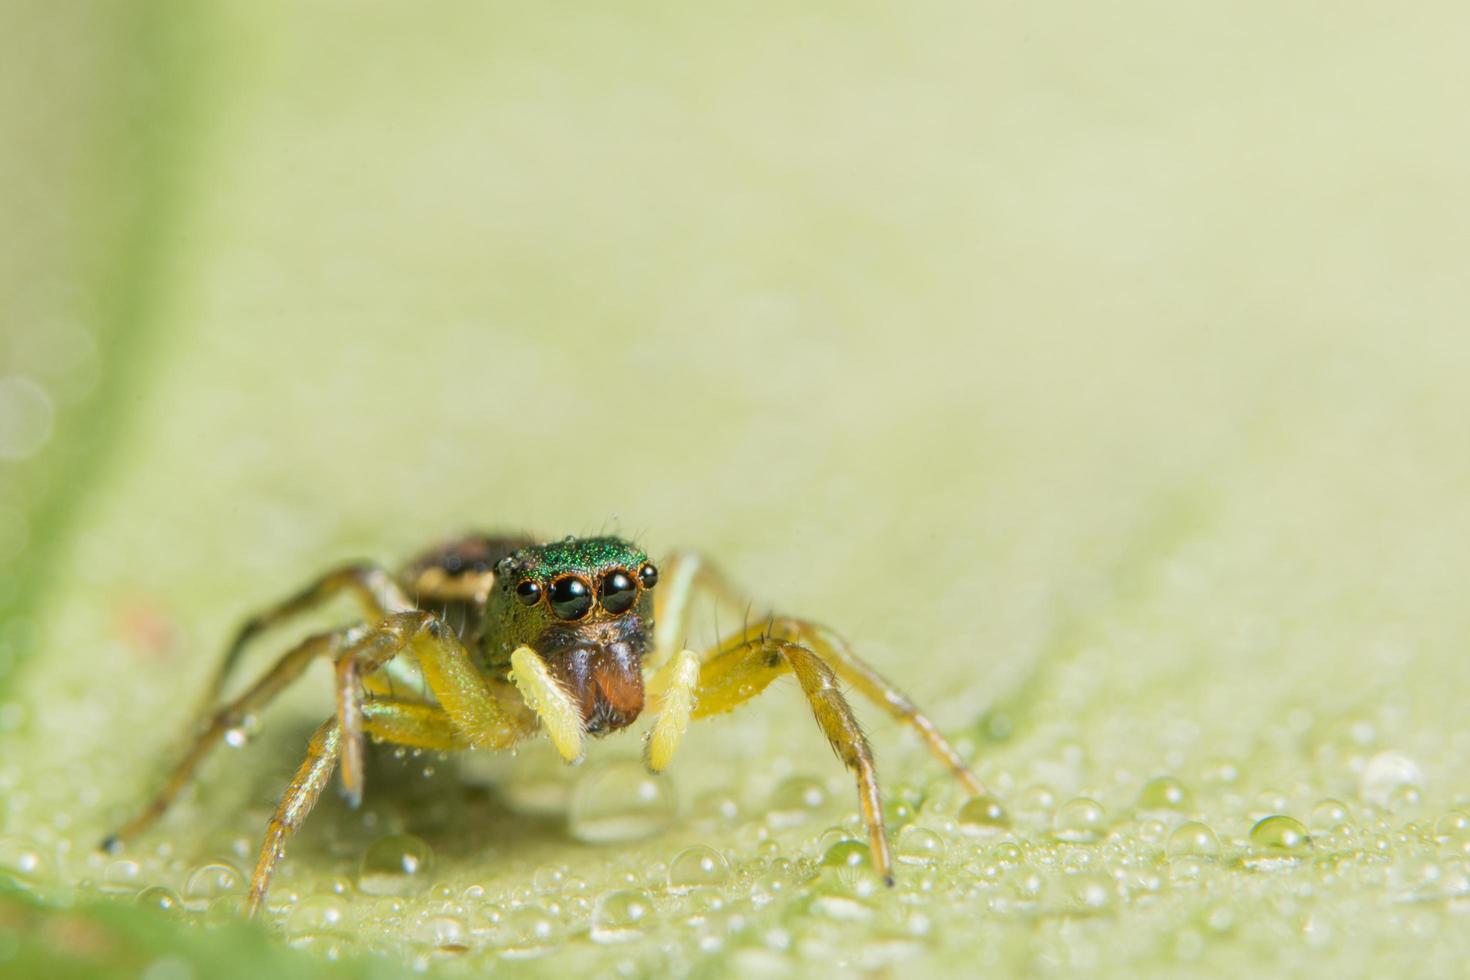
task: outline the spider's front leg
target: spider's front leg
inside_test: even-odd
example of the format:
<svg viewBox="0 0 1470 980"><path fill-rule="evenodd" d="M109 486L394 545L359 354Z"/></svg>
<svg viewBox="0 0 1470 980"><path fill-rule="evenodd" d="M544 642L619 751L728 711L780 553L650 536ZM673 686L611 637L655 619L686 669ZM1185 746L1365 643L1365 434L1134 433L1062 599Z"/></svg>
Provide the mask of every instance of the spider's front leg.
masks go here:
<svg viewBox="0 0 1470 980"><path fill-rule="evenodd" d="M761 693L773 680L787 672L794 673L821 729L842 762L856 777L860 809L868 834L874 867L887 883L893 885L892 861L884 825L879 788L871 749L851 708L840 689L836 673L814 650L782 637L758 633L754 635L741 634L718 648L701 666L696 687L693 717L700 718L728 711Z"/></svg>
<svg viewBox="0 0 1470 980"><path fill-rule="evenodd" d="M342 654L336 664L342 790L348 802L355 807L360 802L363 782L364 704L363 682L399 654L410 650L415 657L429 689L467 745L497 750L509 748L535 729L536 718L513 694L507 685L490 679L479 669L452 629L431 613L417 610L390 615L368 636Z"/></svg>
<svg viewBox="0 0 1470 980"><path fill-rule="evenodd" d="M682 553L666 563L668 591L659 598L656 663L662 664L649 683L649 692L659 700L659 718L649 736L647 756L649 768L657 772L667 766L689 720L728 711L763 691L775 678L789 671L795 674L826 737L857 779L860 804L869 835L876 868L889 880L891 865L870 748L838 684L839 679L913 729L972 795L984 793L984 787L955 748L903 692L855 655L839 635L824 627L795 618L771 618L740 631L699 658L688 651L672 654L685 629L694 598L702 592L728 608L741 606L739 596L717 567L696 555Z"/></svg>
<svg viewBox="0 0 1470 980"><path fill-rule="evenodd" d="M267 827L266 837L252 877L246 913L255 915L263 901L275 868L284 857L286 844L313 807L341 758L344 795L352 805L361 799L363 743L366 734L397 744L446 751L478 747L506 749L535 730L536 716L522 704L508 685L490 680L480 671L454 633L431 613L416 611L393 614L337 657L338 713L319 728L309 743L307 757L298 770ZM363 681L404 651L412 651L437 704L398 701L363 695Z"/></svg>
<svg viewBox="0 0 1470 980"><path fill-rule="evenodd" d="M355 563L342 566L323 575L295 594L252 616L237 631L205 691L200 711L205 714L214 706L247 645L263 632L298 615L309 611L345 592L351 592L359 600L368 621L374 622L390 614L415 608L388 571L372 563Z"/></svg>
<svg viewBox="0 0 1470 980"><path fill-rule="evenodd" d="M713 660L732 644L777 637L807 648L818 655L847 684L902 723L913 729L924 741L932 754L944 764L972 796L984 793L986 789L955 748L907 695L855 654L837 633L817 624L790 617L765 617L711 652L704 659ZM669 697L681 697L680 688L693 697L706 681L680 683L671 658L687 624L695 596L706 594L728 609L742 609L742 598L717 566L695 553L678 553L665 562L668 587L658 598L655 663L663 664L650 683L650 693L669 691ZM668 753L679 740L671 729Z"/></svg>
<svg viewBox="0 0 1470 980"><path fill-rule="evenodd" d="M245 909L247 916L255 916L263 901L276 867L284 857L288 840L300 827L320 796L330 778L340 750L340 721L334 717L319 727L308 743L307 756L284 793L270 821L251 881ZM365 731L380 741L438 751L451 751L469 748L470 744L451 718L440 707L422 703L373 698L363 702L361 716Z"/></svg>

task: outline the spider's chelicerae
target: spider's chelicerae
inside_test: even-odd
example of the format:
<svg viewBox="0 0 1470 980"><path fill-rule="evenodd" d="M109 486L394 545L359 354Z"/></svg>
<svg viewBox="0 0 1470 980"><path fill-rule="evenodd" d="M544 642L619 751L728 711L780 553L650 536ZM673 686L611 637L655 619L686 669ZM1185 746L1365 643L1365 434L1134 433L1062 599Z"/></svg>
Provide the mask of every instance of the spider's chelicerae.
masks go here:
<svg viewBox="0 0 1470 980"><path fill-rule="evenodd" d="M304 760L271 818L250 886L246 912L257 912L287 843L340 765L342 793L353 806L362 799L364 738L430 750L507 749L540 730L569 763L582 757L587 736L612 733L631 725L651 699L656 718L646 738L645 762L654 773L667 768L690 720L726 712L755 696L785 672L794 673L830 746L854 774L875 868L891 884L891 864L871 750L840 687L843 682L912 727L973 795L983 787L952 746L906 696L850 652L846 643L829 629L795 618L766 616L699 654L679 647L692 601L701 590L744 611L744 605L714 568L694 555L677 555L660 571L637 546L616 537L570 538L547 544L509 536L470 536L433 549L395 575L374 564L351 564L332 571L291 597L245 622L210 685L194 744L148 807L102 844L111 851L155 822L178 796L208 752L322 656L335 666L337 711L312 734ZM284 654L268 672L240 695L221 704L219 698L244 646L261 631L344 592L354 593L366 612L362 623L309 637Z"/></svg>

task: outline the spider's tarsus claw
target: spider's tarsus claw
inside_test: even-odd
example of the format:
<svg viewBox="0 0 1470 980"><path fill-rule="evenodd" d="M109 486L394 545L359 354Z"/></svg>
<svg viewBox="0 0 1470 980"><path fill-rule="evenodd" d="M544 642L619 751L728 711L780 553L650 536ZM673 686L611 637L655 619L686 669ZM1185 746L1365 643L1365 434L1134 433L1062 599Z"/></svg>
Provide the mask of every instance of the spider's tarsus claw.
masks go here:
<svg viewBox="0 0 1470 980"><path fill-rule="evenodd" d="M884 882L887 887L895 887L896 881L893 874L889 873L884 876Z"/></svg>
<svg viewBox="0 0 1470 980"><path fill-rule="evenodd" d="M106 837L99 843L98 848L99 851L110 854L116 854L120 852L122 848L122 843L117 834L111 834Z"/></svg>

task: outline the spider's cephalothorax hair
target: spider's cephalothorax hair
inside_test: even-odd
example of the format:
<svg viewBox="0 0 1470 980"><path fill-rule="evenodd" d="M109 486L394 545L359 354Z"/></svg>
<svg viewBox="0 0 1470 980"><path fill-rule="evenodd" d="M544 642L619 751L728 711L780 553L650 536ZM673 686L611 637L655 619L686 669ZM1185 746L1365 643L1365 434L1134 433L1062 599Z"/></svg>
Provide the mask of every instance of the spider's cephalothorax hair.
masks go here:
<svg viewBox="0 0 1470 980"><path fill-rule="evenodd" d="M642 659L654 626L652 587L658 577L646 554L633 544L615 537L575 538L520 549L499 563L481 647L490 663L508 663L511 654L518 646L527 645L546 660L549 669L580 707L588 732L601 735L624 727L636 719L643 708Z"/></svg>

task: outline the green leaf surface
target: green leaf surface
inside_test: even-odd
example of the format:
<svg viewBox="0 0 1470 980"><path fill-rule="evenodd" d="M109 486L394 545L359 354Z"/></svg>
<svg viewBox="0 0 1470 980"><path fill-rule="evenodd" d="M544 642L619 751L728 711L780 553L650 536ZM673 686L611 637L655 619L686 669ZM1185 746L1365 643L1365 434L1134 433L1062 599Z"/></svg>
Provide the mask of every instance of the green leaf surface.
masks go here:
<svg viewBox="0 0 1470 980"><path fill-rule="evenodd" d="M523 973L533 975L1454 974L1470 950L1460 919L1470 895L1467 558L1470 536L1466 131L1463 8L1242 4L1209 12L1141 3L1061 10L1021 5L566 7L268 3L12 4L0 64L0 165L8 234L0 245L0 879L0 976L208 976ZM375 753L361 811L326 797L293 845L259 924L235 921L265 820L331 701L328 674L314 672L219 751L159 828L114 857L94 845L147 798L178 751L197 695L237 623L337 561L367 556L391 564L463 528L630 535L653 554L693 548L718 560L754 604L830 623L925 707L973 762L992 795L970 802L913 735L865 704L899 865L893 890L872 876L851 789L790 683L692 730L668 774L646 777L635 732L600 741L575 769L538 741L510 757ZM270 636L249 657L258 672L297 635L353 616L346 604ZM735 625L708 615L688 641L699 647Z"/></svg>

